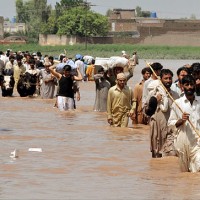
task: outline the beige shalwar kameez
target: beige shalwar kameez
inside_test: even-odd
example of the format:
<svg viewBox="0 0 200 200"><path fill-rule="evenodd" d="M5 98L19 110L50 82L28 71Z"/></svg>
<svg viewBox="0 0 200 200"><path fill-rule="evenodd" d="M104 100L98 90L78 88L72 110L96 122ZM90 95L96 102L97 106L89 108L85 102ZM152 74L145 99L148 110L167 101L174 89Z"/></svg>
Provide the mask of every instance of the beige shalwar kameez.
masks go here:
<svg viewBox="0 0 200 200"><path fill-rule="evenodd" d="M131 103L135 100L133 100L133 94L132 89L127 86L125 86L122 90L116 85L112 87L111 87L108 92L107 107L107 109L108 119L112 119L113 121L113 126L120 127L127 127L128 125L129 115L128 117L129 112L131 109L135 109L135 101L132 107Z"/></svg>
<svg viewBox="0 0 200 200"><path fill-rule="evenodd" d="M188 121L187 121L182 125L176 128L175 126L176 122L180 119L182 119L182 112L178 108L175 103L173 103L172 108L168 122L168 125L172 127L176 132L176 137L174 143L174 145L178 154L182 171L185 171L196 172L200 171L200 144L196 143L199 138L199 137ZM181 97L175 101L180 107L182 111L190 114L189 118L191 122L194 126L196 130L200 131L200 98L196 96L195 95L195 100L194 100L192 105L185 95Z"/></svg>

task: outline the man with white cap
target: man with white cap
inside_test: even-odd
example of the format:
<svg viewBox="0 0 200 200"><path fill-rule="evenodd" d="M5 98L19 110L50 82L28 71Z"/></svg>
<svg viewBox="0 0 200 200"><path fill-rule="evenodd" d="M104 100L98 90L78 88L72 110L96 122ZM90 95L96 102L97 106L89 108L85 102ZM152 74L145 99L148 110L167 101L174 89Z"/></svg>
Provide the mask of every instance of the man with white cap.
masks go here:
<svg viewBox="0 0 200 200"><path fill-rule="evenodd" d="M127 86L126 83L126 77L124 73L118 73L117 76L116 85L110 88L108 93L107 106L107 111L108 117L107 119L109 124L114 126L117 127L127 127L129 118L130 117L133 115L136 107L136 104L133 98L133 94L132 89Z"/></svg>

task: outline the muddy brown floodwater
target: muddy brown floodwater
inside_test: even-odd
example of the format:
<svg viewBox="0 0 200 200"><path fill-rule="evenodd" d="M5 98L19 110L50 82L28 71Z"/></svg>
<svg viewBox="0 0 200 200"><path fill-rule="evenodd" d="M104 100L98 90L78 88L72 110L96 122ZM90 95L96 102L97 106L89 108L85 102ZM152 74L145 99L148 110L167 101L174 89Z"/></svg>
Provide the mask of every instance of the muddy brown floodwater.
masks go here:
<svg viewBox="0 0 200 200"><path fill-rule="evenodd" d="M130 122L128 128L113 128L108 126L105 113L92 112L92 108L94 103L95 89L93 82L81 83L81 101L77 103L77 110L73 112L59 112L57 109L53 108L54 100L42 100L38 98L21 98L16 94L11 98L0 98L0 117L1 121L0 130L0 150L1 154L0 159L0 199L88 199L124 199L200 199L199 185L200 179L199 173L181 173L179 167L177 157L169 157L157 159L152 159L149 150L149 126L144 126L140 125L133 127ZM137 66L134 76L130 82L131 86L139 80L141 67ZM19 157L15 159L10 158L11 152L15 149L19 150ZM31 152L27 150L30 148L42 148L42 152Z"/></svg>

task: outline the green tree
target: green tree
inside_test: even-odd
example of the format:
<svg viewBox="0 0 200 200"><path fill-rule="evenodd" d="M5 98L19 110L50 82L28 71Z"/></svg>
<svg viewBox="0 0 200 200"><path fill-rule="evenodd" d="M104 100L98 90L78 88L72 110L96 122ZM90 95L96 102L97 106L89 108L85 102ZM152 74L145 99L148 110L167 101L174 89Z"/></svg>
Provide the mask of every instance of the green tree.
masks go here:
<svg viewBox="0 0 200 200"><path fill-rule="evenodd" d="M109 17L110 17L111 13L112 15L113 10L109 9L106 11L106 16Z"/></svg>
<svg viewBox="0 0 200 200"><path fill-rule="evenodd" d="M75 7L80 6L85 4L87 3L83 1L85 0L61 0L59 4L57 1L55 6L56 14L58 16L62 15L63 11L64 13L65 11Z"/></svg>
<svg viewBox="0 0 200 200"><path fill-rule="evenodd" d="M136 10L136 16L139 17L150 17L151 13L150 11L142 11L142 8L138 6L137 6L135 10Z"/></svg>
<svg viewBox="0 0 200 200"><path fill-rule="evenodd" d="M149 11L142 11L141 13L141 17L150 17L151 16L151 12Z"/></svg>
<svg viewBox="0 0 200 200"><path fill-rule="evenodd" d="M85 7L79 6L66 11L65 12L58 20L58 32L56 32L60 35L68 35L89 36L105 36L108 32L108 21L107 17L89 10L89 8L84 6Z"/></svg>
<svg viewBox="0 0 200 200"><path fill-rule="evenodd" d="M16 18L17 22L26 23L27 31L26 35L29 37L33 37L36 42L38 40L38 36L40 32L40 31L44 25L48 20L49 16L49 13L51 13L51 6L47 5L47 0L32 0L26 1L20 0L16 0L16 10L17 14Z"/></svg>
<svg viewBox="0 0 200 200"><path fill-rule="evenodd" d="M142 13L142 11L141 7L137 6L135 10L136 10L136 15L137 17L141 17Z"/></svg>
<svg viewBox="0 0 200 200"><path fill-rule="evenodd" d="M40 33L47 34L56 34L58 30L57 17L56 12L57 11L53 10L47 21L47 23L44 23L42 26L40 31L42 32Z"/></svg>

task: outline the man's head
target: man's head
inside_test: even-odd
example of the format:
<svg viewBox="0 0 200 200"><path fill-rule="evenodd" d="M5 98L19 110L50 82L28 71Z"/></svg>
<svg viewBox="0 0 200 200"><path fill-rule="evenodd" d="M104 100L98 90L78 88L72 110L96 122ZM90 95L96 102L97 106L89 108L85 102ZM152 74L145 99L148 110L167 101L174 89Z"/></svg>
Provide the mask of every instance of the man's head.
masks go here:
<svg viewBox="0 0 200 200"><path fill-rule="evenodd" d="M9 60L12 64L14 62L15 58L15 56L14 55L10 55L9 58Z"/></svg>
<svg viewBox="0 0 200 200"><path fill-rule="evenodd" d="M143 68L141 72L143 77L143 81L144 79L145 81L150 78L150 77L152 73L151 69L148 67L144 67L146 68Z"/></svg>
<svg viewBox="0 0 200 200"><path fill-rule="evenodd" d="M17 55L16 58L17 63L20 65L21 65L23 56L21 55Z"/></svg>
<svg viewBox="0 0 200 200"><path fill-rule="evenodd" d="M179 83L181 83L181 81L183 78L185 76L189 74L188 71L188 69L187 68L183 66L183 67L178 68L177 73L177 75Z"/></svg>
<svg viewBox="0 0 200 200"><path fill-rule="evenodd" d="M115 74L116 75L120 73L123 73L123 67L117 67L119 66L113 68L114 75Z"/></svg>
<svg viewBox="0 0 200 200"><path fill-rule="evenodd" d="M66 75L64 76L69 76L71 71L71 66L69 65L65 65L63 68L63 73Z"/></svg>
<svg viewBox="0 0 200 200"><path fill-rule="evenodd" d="M117 73L117 78L116 82L119 87L119 88L123 89L126 83L126 77L124 73L119 73L118 75Z"/></svg>
<svg viewBox="0 0 200 200"><path fill-rule="evenodd" d="M151 65L152 69L154 70L157 76L161 76L160 75L161 70L163 67L160 63L156 62L152 64Z"/></svg>
<svg viewBox="0 0 200 200"><path fill-rule="evenodd" d="M197 81L199 79L200 81L200 63L194 63L192 66L192 74L195 80Z"/></svg>
<svg viewBox="0 0 200 200"><path fill-rule="evenodd" d="M172 85L173 73L171 70L167 69L162 69L160 75L161 81L166 88L166 89L170 89L171 85Z"/></svg>
<svg viewBox="0 0 200 200"><path fill-rule="evenodd" d="M104 74L104 68L102 66L98 71L99 74Z"/></svg>
<svg viewBox="0 0 200 200"><path fill-rule="evenodd" d="M182 81L182 85L184 92L186 96L193 96L195 92L195 88L196 84L194 77L191 75L187 75L183 77Z"/></svg>
<svg viewBox="0 0 200 200"><path fill-rule="evenodd" d="M32 69L35 67L35 62L34 58L32 58L29 60L29 64Z"/></svg>

